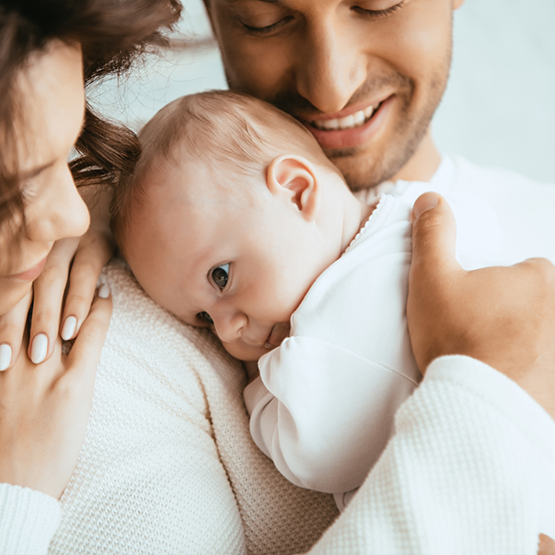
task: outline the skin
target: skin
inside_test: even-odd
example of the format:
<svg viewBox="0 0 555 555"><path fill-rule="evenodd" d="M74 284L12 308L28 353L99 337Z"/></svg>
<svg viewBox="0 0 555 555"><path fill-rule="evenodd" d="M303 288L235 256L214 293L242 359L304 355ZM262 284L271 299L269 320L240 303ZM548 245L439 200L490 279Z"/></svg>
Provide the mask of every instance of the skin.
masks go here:
<svg viewBox="0 0 555 555"><path fill-rule="evenodd" d="M20 170L23 179L22 190L25 197L24 232L15 235L9 230L18 228L20 221L4 222L0 229L0 344L11 351L11 368L18 356L30 302L34 297L34 308L28 353L34 362L42 362L53 354L56 337L64 328L60 324L60 314L70 265L73 260L71 284L67 293L62 323L71 315L75 327L65 328L64 339L75 338L90 309L99 273L110 257L113 249L108 219L98 215L107 211L108 198L102 198L95 208L95 222L89 232L90 211L75 186L67 162L71 149L81 130L85 101L80 48L56 44L49 46L48 55L36 55L32 57L28 68L18 76L20 89L27 92L20 97L21 111L27 124L19 145L22 156ZM32 348L38 334L46 339L46 352Z"/></svg>
<svg viewBox="0 0 555 555"><path fill-rule="evenodd" d="M456 227L453 214L445 200L435 193L426 193L417 200L413 209L413 251L409 279L407 314L413 351L418 364L424 375L430 362L441 355L464 354L487 363L517 383L550 415L555 419L555 341L555 266L545 259L532 259L510 267L486 268L470 272L463 270L455 258ZM555 551L555 540L541 533L539 537L538 555L553 555Z"/></svg>
<svg viewBox="0 0 555 555"><path fill-rule="evenodd" d="M282 0L274 2L259 0L204 0L219 45L229 86L270 102L299 119L312 131L326 154L339 168L353 190L368 188L388 179L428 180L437 168L441 158L430 135L429 122L445 90L451 58L452 13L464 0L366 0L356 2L352 0ZM383 102L361 132L317 130L310 122L334 119Z"/></svg>
<svg viewBox="0 0 555 555"><path fill-rule="evenodd" d="M0 314L6 313L23 299L30 292L33 282L40 274L50 252L58 239L81 236L86 232L90 221L88 209L75 187L67 162L70 151L80 132L84 113L84 86L80 71L82 63L80 49L56 46L51 49L50 55L35 58L25 73L21 74L19 88L28 92L22 98L21 110L27 120L33 122L32 126L28 124L21 139L20 149L22 154L20 169L23 179L22 190L25 200L23 233L10 237L8 226L4 223L0 245ZM16 258L12 253L20 253Z"/></svg>
<svg viewBox="0 0 555 555"><path fill-rule="evenodd" d="M26 200L24 221L15 221L21 231L15 237L6 224L0 231L0 299L2 316L27 315L32 295L33 281L42 270L36 264L51 252L61 257L63 248L56 248L60 240L73 241L72 237L85 233L89 222L88 210L77 192L67 165L68 154L81 128L84 110L84 95L80 47L53 42L45 52L34 56L18 78L19 93L26 118L17 128L17 132L26 148L19 151L18 167L22 173L30 175L22 184ZM30 361L25 350L21 351L8 370L0 373L0 482L29 487L59 498L74 469L87 425L94 387L94 379L111 312L111 299L96 298L69 355L62 355L60 338L52 342L50 360L36 366ZM12 274L28 272L17 278Z"/></svg>
<svg viewBox="0 0 555 555"><path fill-rule="evenodd" d="M243 194L237 194L237 189L225 190L216 185L213 170L196 163L187 162L186 156L177 156L178 163L158 164L141 180L148 199L147 208L135 213L130 229L125 234L124 251L135 276L153 299L189 324L212 328L228 352L240 360L253 361L280 344L288 334L290 318L317 277L339 257L372 209L354 198L338 174L322 170L298 155L283 155L273 159L264 178L236 179L244 184ZM186 187L185 183L202 183L202 188Z"/></svg>

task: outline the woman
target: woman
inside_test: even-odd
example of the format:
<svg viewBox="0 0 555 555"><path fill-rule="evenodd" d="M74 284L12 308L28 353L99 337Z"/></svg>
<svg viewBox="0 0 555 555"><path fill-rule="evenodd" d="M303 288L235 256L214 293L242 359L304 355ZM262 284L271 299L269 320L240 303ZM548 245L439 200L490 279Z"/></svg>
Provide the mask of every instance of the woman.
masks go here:
<svg viewBox="0 0 555 555"><path fill-rule="evenodd" d="M9 341L2 339L5 370L0 379L0 553L18 553L72 552L197 552L201 553L288 552L307 549L335 515L326 499L282 484L258 452L250 450L240 398L244 378L207 335L185 328L144 298L123 269L111 267L107 273L116 309L98 372L93 409L87 429L98 360L107 329L111 303L107 289L102 285L87 317L87 286L98 272L82 280L84 262L76 258L61 328L64 338L77 338L69 356L63 356L55 317L36 322L50 311L57 315L61 290L48 305L40 302L40 292L53 290L45 278L33 288L37 298L29 351L16 349L17 333L26 319L34 280L50 266L56 273L75 254L76 237L86 232L89 216L74 186L66 161L74 141L87 158L74 166L80 179L113 182L137 152L133 136L105 125L86 111L81 134L84 106L82 66L86 82L114 69L126 68L131 59L148 45L162 41L157 29L170 27L180 12L175 2L82 0L71 4L51 1L39 13L22 2L1 4L0 55L0 139L1 143L0 314L15 329ZM550 386L548 371L555 359L549 340L555 328L553 269L537 262L501 274L505 280L493 324L479 312L485 301L491 299L492 277L487 271L473 273L471 279L453 264L450 245L441 245L433 233L439 223L454 233L446 207L442 203L423 214L415 227L415 260L409 311L415 351L423 369L435 357L456 352L482 358L518 382L548 411L550 400L538 384ZM364 532L389 521L387 510L376 515L355 502L313 551L356 552L364 535L355 532L362 521ZM525 282L531 285L523 326L500 326L515 311L514 294ZM535 360L504 355L503 343L508 341L531 347L543 357L537 369ZM361 498L378 485L397 492L402 480L373 473L361 491ZM101 224L83 243L109 257L109 241L95 247L103 231ZM461 345L452 341L476 321L483 321L481 333ZM440 258L444 272L438 281L427 269ZM156 342L175 345L175 353L156 349ZM426 532L426 515L419 515L418 530ZM106 140L108 131L117 132L116 146ZM134 357L132 369L125 373L115 366L124 366ZM421 244L439 244L435 250L418 250ZM65 512L61 525L59 497ZM420 486L427 484L425 468ZM499 285L499 271L492 284Z"/></svg>

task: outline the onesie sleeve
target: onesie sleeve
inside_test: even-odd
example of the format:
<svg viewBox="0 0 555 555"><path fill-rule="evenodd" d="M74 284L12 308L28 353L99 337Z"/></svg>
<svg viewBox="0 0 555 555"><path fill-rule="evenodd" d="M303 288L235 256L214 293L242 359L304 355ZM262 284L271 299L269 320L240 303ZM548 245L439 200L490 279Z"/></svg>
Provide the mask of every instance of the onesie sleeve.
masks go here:
<svg viewBox="0 0 555 555"><path fill-rule="evenodd" d="M421 385L412 397L406 401L396 416L396 432L379 461L345 511L312 549L310 555L345 553L351 554L464 555L475 553L494 555L536 555L539 532L555 538L555 479L553 471L555 464L555 422L527 393L506 377L483 363L463 356L439 358L431 364Z"/></svg>
<svg viewBox="0 0 555 555"><path fill-rule="evenodd" d="M49 495L37 491L8 484L0 484L0 554L5 555L43 555L47 553L49 545L59 525L61 518L61 508L59 502Z"/></svg>
<svg viewBox="0 0 555 555"><path fill-rule="evenodd" d="M250 428L253 439L260 449L273 460L278 470L292 482L301 487L329 493L340 493L352 490L360 486L385 447L392 433L395 411L417 386L409 378L338 346L315 338L294 336L285 340L279 348L264 356L259 363L261 380L255 380L245 390L245 401L251 416Z"/></svg>

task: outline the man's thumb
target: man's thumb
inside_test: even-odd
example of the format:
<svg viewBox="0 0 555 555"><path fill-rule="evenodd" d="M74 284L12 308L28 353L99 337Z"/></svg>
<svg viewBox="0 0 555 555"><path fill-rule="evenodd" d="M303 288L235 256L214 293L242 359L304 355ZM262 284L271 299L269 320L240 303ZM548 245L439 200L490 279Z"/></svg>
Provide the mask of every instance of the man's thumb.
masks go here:
<svg viewBox="0 0 555 555"><path fill-rule="evenodd" d="M416 274L425 273L419 277L431 279L441 278L442 271L460 267L455 258L456 228L456 222L452 211L445 199L436 193L428 192L420 196L416 201L413 207L412 247L413 251L411 267L411 272Z"/></svg>

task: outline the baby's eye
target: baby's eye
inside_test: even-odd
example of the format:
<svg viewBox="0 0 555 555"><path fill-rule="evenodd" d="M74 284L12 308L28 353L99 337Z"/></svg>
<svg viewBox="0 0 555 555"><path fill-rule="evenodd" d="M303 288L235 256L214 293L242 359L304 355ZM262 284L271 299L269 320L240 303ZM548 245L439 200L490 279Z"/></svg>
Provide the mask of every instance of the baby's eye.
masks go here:
<svg viewBox="0 0 555 555"><path fill-rule="evenodd" d="M206 312L201 312L197 314L197 317L201 320L210 325L213 325L213 321L209 314Z"/></svg>
<svg viewBox="0 0 555 555"><path fill-rule="evenodd" d="M228 281L229 273L229 263L227 263L214 268L211 272L211 277L216 286L223 290L226 286Z"/></svg>

